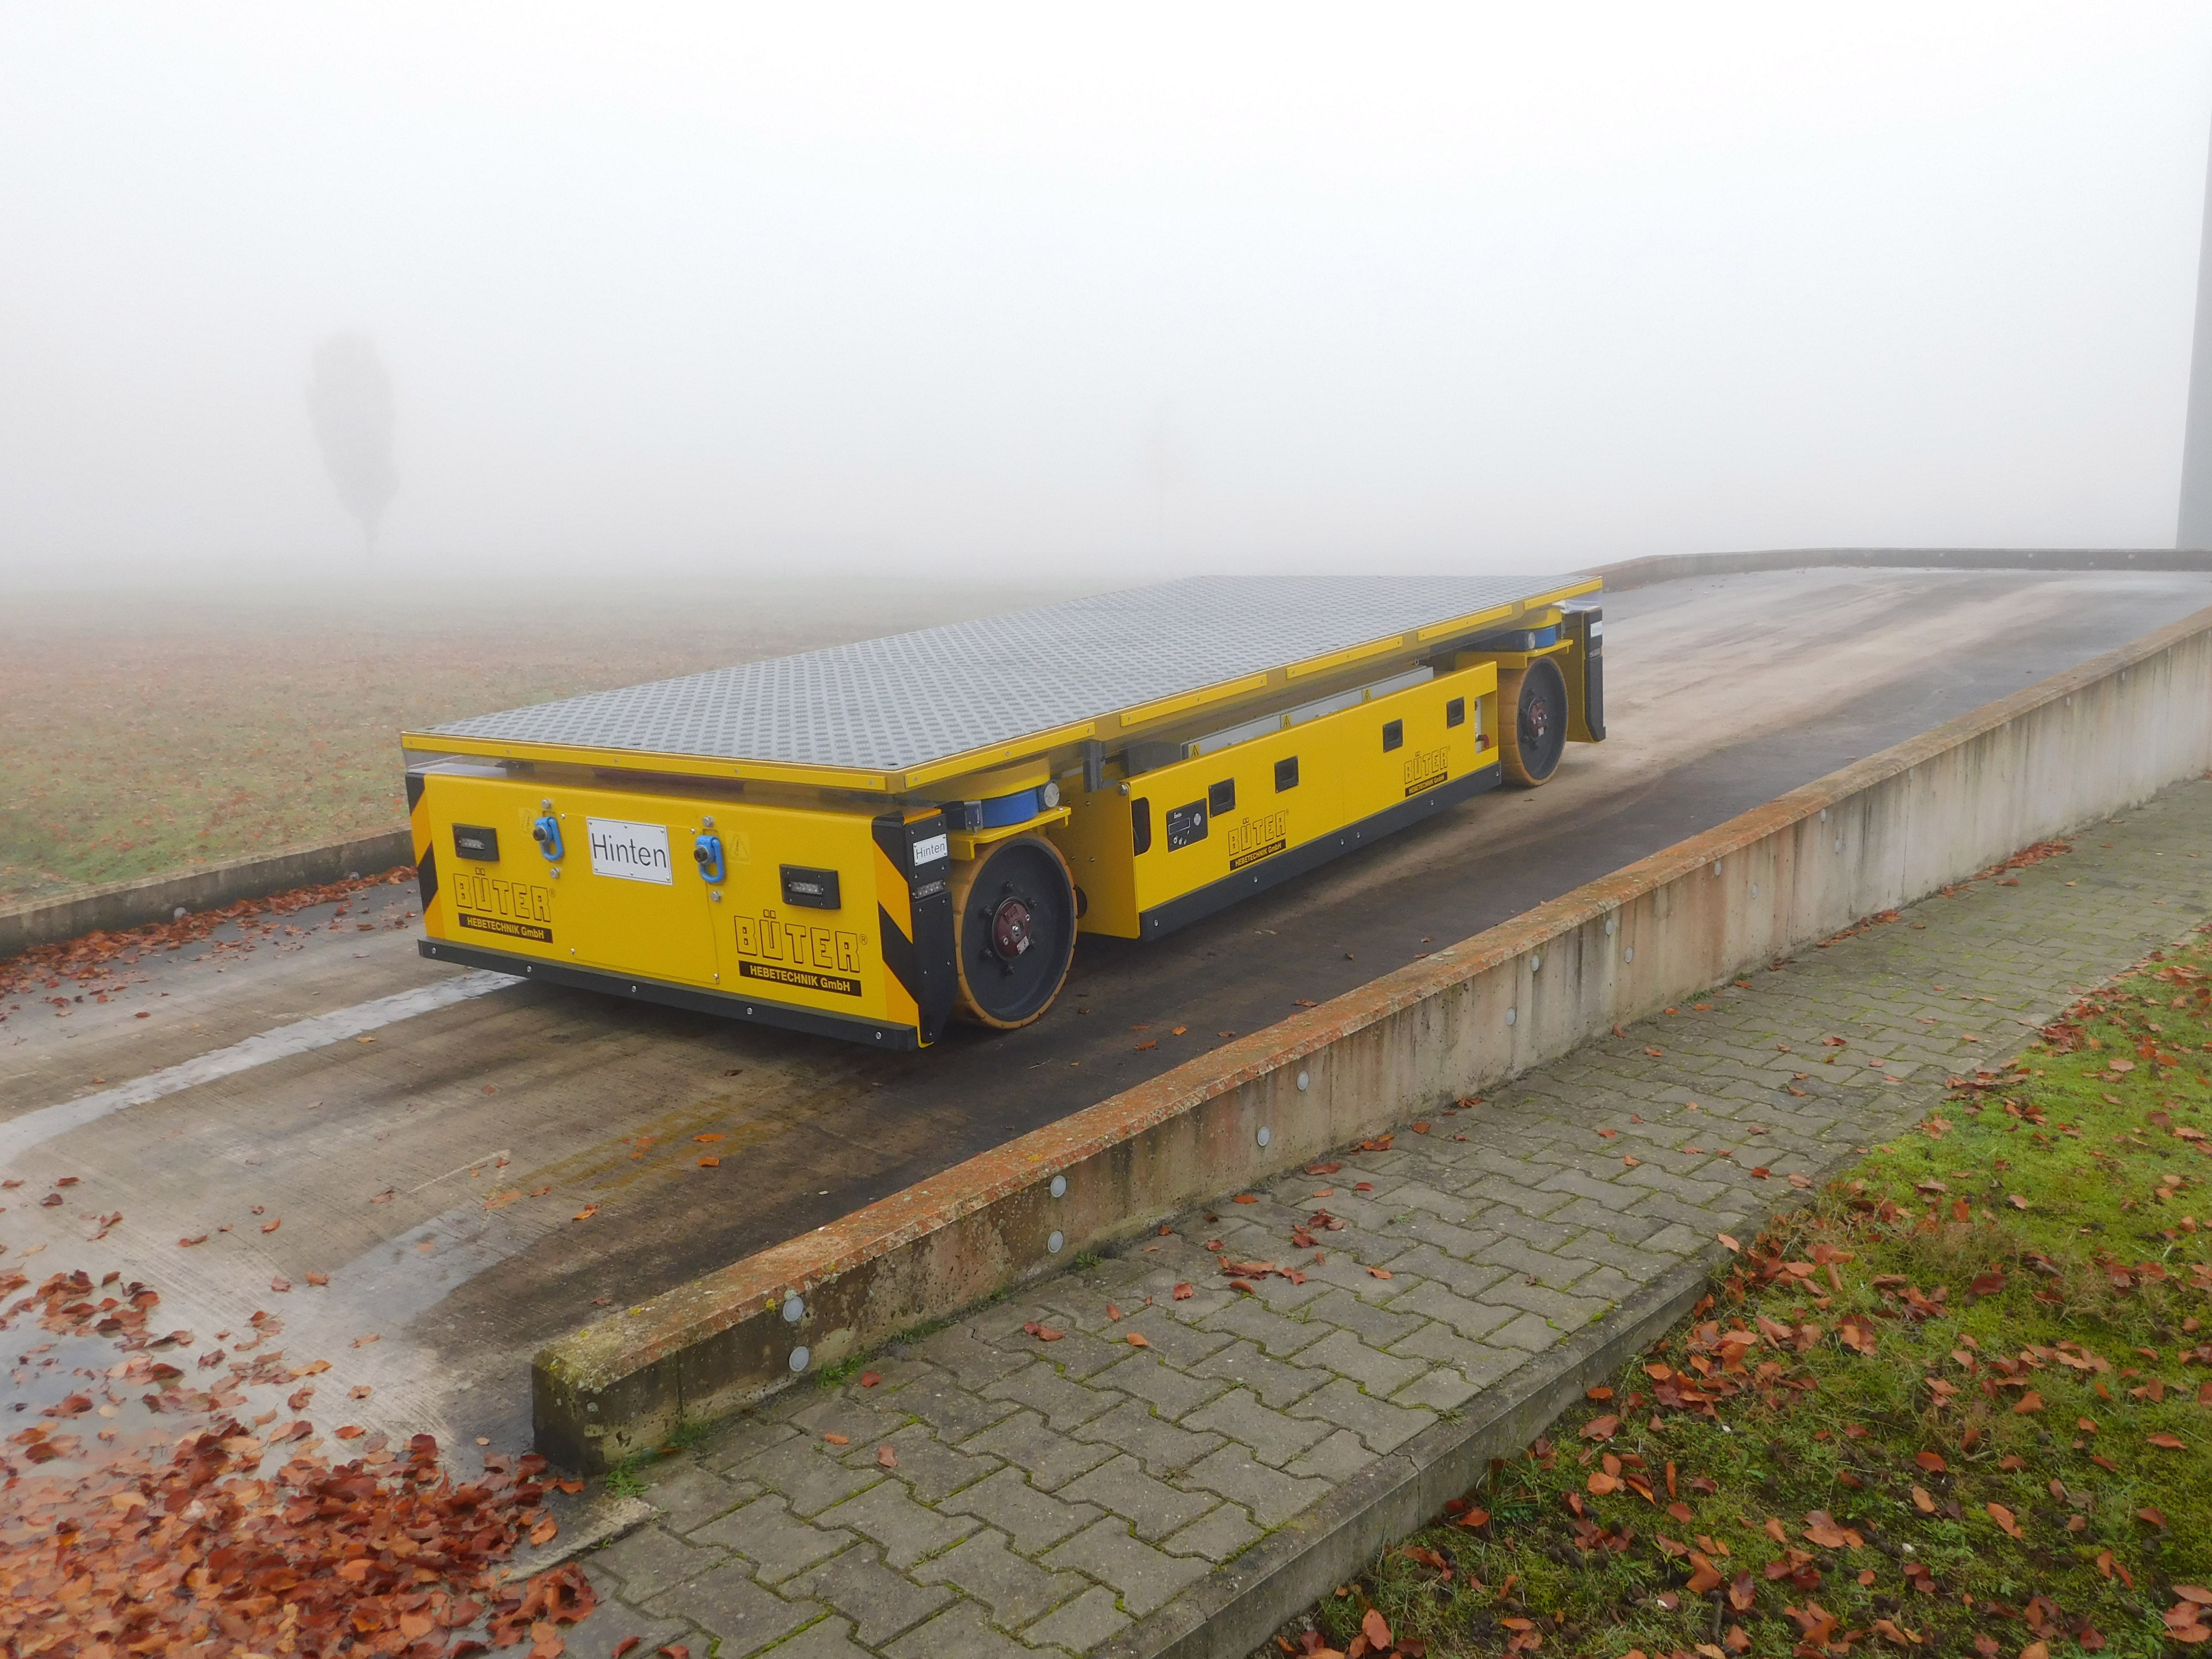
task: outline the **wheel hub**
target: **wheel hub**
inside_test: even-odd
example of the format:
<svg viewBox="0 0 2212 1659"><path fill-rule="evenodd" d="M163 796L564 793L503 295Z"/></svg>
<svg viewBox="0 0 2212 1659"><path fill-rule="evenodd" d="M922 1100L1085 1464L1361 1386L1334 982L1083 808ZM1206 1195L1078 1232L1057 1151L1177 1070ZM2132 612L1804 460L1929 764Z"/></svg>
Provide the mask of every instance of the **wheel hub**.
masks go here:
<svg viewBox="0 0 2212 1659"><path fill-rule="evenodd" d="M1011 963L1030 950L1033 943L1031 908L1022 897L1012 896L1003 898L990 914L990 940L992 951L1002 960Z"/></svg>
<svg viewBox="0 0 2212 1659"><path fill-rule="evenodd" d="M1551 720L1551 714L1547 699L1540 696L1531 700L1525 708L1522 718L1523 728L1528 738L1535 745L1540 746L1547 737Z"/></svg>

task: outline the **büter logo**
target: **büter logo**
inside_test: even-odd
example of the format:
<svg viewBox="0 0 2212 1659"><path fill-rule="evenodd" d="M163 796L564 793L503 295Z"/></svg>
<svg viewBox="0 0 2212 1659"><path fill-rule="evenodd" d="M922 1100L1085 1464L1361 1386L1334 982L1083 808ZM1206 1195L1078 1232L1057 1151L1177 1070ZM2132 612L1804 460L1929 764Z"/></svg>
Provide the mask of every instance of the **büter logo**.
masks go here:
<svg viewBox="0 0 2212 1659"><path fill-rule="evenodd" d="M1404 795L1410 797L1442 784L1449 779L1449 749L1416 750L1403 762Z"/></svg>
<svg viewBox="0 0 2212 1659"><path fill-rule="evenodd" d="M1286 843L1288 809L1282 808L1257 817L1243 817L1226 837L1231 870L1237 870L1285 849Z"/></svg>
<svg viewBox="0 0 2212 1659"><path fill-rule="evenodd" d="M862 993L859 975L865 938L857 933L781 920L773 909L757 918L743 915L732 917L740 977L768 981L799 988L857 996Z"/></svg>
<svg viewBox="0 0 2212 1659"><path fill-rule="evenodd" d="M447 884L454 908L456 924L462 928L550 944L555 938L551 928L552 890L547 886L498 879L466 869L456 872Z"/></svg>

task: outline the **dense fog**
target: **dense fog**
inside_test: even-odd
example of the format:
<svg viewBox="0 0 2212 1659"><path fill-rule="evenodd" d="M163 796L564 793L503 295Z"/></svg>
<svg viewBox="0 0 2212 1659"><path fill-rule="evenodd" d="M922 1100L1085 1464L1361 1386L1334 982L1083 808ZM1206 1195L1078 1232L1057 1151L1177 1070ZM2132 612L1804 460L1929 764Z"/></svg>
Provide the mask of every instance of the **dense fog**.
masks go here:
<svg viewBox="0 0 2212 1659"><path fill-rule="evenodd" d="M2200 4L1742 6L681 7L377 5L0 8L0 586L343 581L509 583L538 600L655 582L949 574L1095 583L1186 570L1550 568L1652 550L1818 544L2171 544L2212 94L2212 10Z"/></svg>

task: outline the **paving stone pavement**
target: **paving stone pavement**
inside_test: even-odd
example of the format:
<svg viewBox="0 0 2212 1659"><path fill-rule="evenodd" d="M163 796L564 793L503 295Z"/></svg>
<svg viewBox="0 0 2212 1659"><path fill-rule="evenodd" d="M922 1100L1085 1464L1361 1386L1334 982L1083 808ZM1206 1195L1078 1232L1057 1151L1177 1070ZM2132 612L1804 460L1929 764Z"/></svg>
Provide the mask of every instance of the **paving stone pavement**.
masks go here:
<svg viewBox="0 0 2212 1659"><path fill-rule="evenodd" d="M2075 836L2074 853L1954 892L1584 1048L1374 1152L1346 1154L1334 1174L1292 1173L915 1340L893 1345L836 1383L802 1382L641 1472L657 1519L586 1559L603 1606L569 1637L569 1653L599 1659L630 1634L718 1659L1080 1655L1146 1615L1482 1390L1510 1390L1532 1357L1606 1316L1630 1294L1789 1199L1792 1174L1812 1179L1925 1112L1954 1073L2000 1065L2073 995L2203 921L2212 903L2212 782L2192 782ZM1211 1242L1231 1260L1297 1267L1304 1282L1269 1276L1249 1295L1228 1287ZM1289 1235L1323 1208L1344 1224L1296 1248ZM1066 1333L1048 1344L1024 1331L1033 1322Z"/></svg>

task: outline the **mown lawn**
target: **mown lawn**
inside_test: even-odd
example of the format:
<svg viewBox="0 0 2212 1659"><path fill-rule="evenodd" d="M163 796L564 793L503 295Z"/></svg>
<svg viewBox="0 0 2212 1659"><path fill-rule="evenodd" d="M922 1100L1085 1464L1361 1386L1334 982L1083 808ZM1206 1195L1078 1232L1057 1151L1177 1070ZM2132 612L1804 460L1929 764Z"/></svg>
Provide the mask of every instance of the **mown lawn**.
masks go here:
<svg viewBox="0 0 2212 1659"><path fill-rule="evenodd" d="M2062 1659L2075 1652L2145 1656L2206 1644L2212 1595L2212 946L2202 934L2081 1001L2002 1073L1957 1087L1941 1109L1737 1249L1735 1267L1694 1315L1444 1516L1273 1638L1281 1651L1474 1655L1836 1656L1874 1652Z"/></svg>

